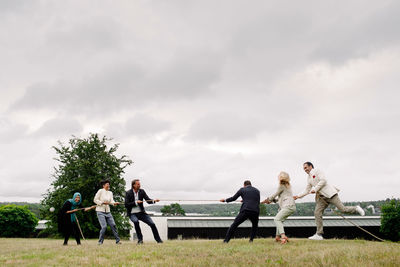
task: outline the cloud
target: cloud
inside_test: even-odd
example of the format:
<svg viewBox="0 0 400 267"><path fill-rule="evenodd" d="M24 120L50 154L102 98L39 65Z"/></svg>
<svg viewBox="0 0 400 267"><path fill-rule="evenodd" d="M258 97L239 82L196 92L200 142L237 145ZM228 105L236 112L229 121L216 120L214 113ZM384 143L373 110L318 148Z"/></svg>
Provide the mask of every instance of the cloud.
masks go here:
<svg viewBox="0 0 400 267"><path fill-rule="evenodd" d="M261 116L238 114L234 112L231 113L226 112L222 113L210 113L196 121L192 124L188 132L187 138L188 140L211 141L217 141L221 142L228 141L239 141L256 138L257 135L265 131L270 131L274 132L281 128L278 121L274 120L273 116L269 117L266 114L265 118Z"/></svg>
<svg viewBox="0 0 400 267"><path fill-rule="evenodd" d="M0 143L5 143L3 144L11 143L25 137L27 133L29 128L28 125L12 122L5 118L0 118Z"/></svg>
<svg viewBox="0 0 400 267"><path fill-rule="evenodd" d="M171 124L165 121L159 120L144 114L138 114L131 118L126 122L126 129L128 134L137 135L144 135L153 134L164 131L169 129L170 125Z"/></svg>
<svg viewBox="0 0 400 267"><path fill-rule="evenodd" d="M342 64L348 60L367 57L376 50L399 44L400 39L395 26L400 23L400 18L398 12L400 5L398 1L390 1L383 4L379 3L378 6L371 5L361 13L358 13L357 16L353 16L353 9L344 10L338 13L321 26L312 38L319 41L310 55L311 58L328 60L332 64ZM353 8L357 8L360 3L352 3Z"/></svg>
<svg viewBox="0 0 400 267"><path fill-rule="evenodd" d="M0 6L0 34L5 37L0 42L1 73L0 156L1 162L0 183L3 188L18 188L6 196L23 197L24 179L35 181L38 185L31 197L48 188L53 160L51 146L61 139L67 140L72 134L84 136L90 132L104 132L120 145L120 152L135 160L135 165L128 168L126 179L143 176L145 188L164 197L198 195L205 198L225 197L235 192L246 177L266 195L276 190L276 174L283 169L292 176L294 193L305 188L305 175L301 168L303 161L310 160L327 173L329 182L341 188L340 197L345 200L381 199L398 193L399 129L400 112L398 102L399 67L398 1L364 3L360 1L342 3L314 1L294 3L259 1L248 3L241 1L171 1L167 3L85 1L60 3L1 1ZM361 184L363 192L355 191Z"/></svg>
<svg viewBox="0 0 400 267"><path fill-rule="evenodd" d="M32 3L28 1L20 0L2 0L4 1L0 1L0 14L4 14L9 15L25 10L29 7L31 7Z"/></svg>
<svg viewBox="0 0 400 267"><path fill-rule="evenodd" d="M189 51L192 53L181 53L166 65L158 69L146 69L132 62L119 62L103 69L97 73L87 76L73 82L62 80L50 83L36 83L28 87L24 95L11 106L10 111L18 111L38 109L43 110L67 110L72 113L78 113L87 115L112 113L127 109L133 106L144 106L154 102L163 101L175 101L181 99L191 99L211 94L211 85L217 81L223 64L219 57L205 52L205 54L200 51Z"/></svg>
<svg viewBox="0 0 400 267"><path fill-rule="evenodd" d="M46 137L55 137L66 136L77 135L81 133L83 128L81 124L75 119L69 118L56 118L45 121L43 124L37 131L33 133L33 136Z"/></svg>
<svg viewBox="0 0 400 267"><path fill-rule="evenodd" d="M164 132L170 129L170 123L161 119L157 119L152 116L145 114L140 113L128 119L123 123L112 123L106 126L106 133L114 137L125 138L131 136L142 137L140 138L152 136Z"/></svg>
<svg viewBox="0 0 400 267"><path fill-rule="evenodd" d="M71 53L86 56L92 54L100 53L110 49L119 49L121 44L120 25L118 25L117 21L110 17L102 16L98 16L79 20L81 21L75 22L67 17L58 18L54 23L54 26L47 33L45 39L45 46L50 47L56 51L64 50L65 53ZM67 49L71 51L65 51Z"/></svg>

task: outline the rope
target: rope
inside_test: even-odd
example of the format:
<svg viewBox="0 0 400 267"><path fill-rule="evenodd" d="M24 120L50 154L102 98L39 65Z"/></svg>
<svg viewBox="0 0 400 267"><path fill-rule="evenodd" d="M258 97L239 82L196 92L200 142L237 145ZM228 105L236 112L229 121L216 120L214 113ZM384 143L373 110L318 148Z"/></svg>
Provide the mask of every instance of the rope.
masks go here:
<svg viewBox="0 0 400 267"><path fill-rule="evenodd" d="M81 235L83 239L86 243L87 245L87 242L84 236L80 226L79 221L75 213L76 222L77 220L77 225L80 231Z"/></svg>
<svg viewBox="0 0 400 267"><path fill-rule="evenodd" d="M88 209L89 210L94 208L98 206L96 205L92 205L94 206L80 208L76 209L76 211L85 210L83 209Z"/></svg>
<svg viewBox="0 0 400 267"><path fill-rule="evenodd" d="M215 202L220 200L202 200L186 199L162 199L162 201L175 201L179 202L184 201L194 201L201 202L199 201L210 202Z"/></svg>
<svg viewBox="0 0 400 267"><path fill-rule="evenodd" d="M206 199L208 200L183 199L162 199L159 201L172 202L186 202L184 201L191 202L220 202L220 200L214 200ZM89 210L97 207L99 205L94 205L92 206L75 209L75 211L79 211L87 209ZM155 204L154 200L142 200L143 202L152 203L154 202ZM243 201L237 200L235 201L231 201L240 203ZM121 202L116 205L125 205L125 204ZM223 203L228 203L226 202L225 202ZM110 204L108 205L113 205L111 204Z"/></svg>
<svg viewBox="0 0 400 267"><path fill-rule="evenodd" d="M220 200L203 200L187 199L163 199L159 201L177 202L182 202L186 201L191 202L220 202ZM236 201L231 201L234 202L242 202L238 200ZM226 203L225 201L224 203Z"/></svg>
<svg viewBox="0 0 400 267"><path fill-rule="evenodd" d="M334 210L335 213L339 215L345 220L349 222L358 228L372 236L378 240L382 242L386 241L382 239L371 233L360 226L356 224L342 215L341 213L337 212Z"/></svg>
<svg viewBox="0 0 400 267"><path fill-rule="evenodd" d="M345 220L349 222L353 225L365 232L367 233L378 240L382 242L386 241L378 237L366 230L360 226L356 224L342 215L342 214L334 210L333 211L340 216ZM324 198L319 195L315 195L318 197L327 204L327 207L330 203L325 200Z"/></svg>

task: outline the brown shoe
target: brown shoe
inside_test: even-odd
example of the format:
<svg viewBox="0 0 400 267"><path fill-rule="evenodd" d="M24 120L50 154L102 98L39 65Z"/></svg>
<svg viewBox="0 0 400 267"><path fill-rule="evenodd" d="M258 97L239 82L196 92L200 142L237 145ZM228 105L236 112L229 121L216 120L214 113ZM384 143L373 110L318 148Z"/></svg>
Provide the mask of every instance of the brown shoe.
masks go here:
<svg viewBox="0 0 400 267"><path fill-rule="evenodd" d="M280 242L281 240L282 239L278 236L276 236L275 239L276 242Z"/></svg>
<svg viewBox="0 0 400 267"><path fill-rule="evenodd" d="M287 237L283 237L282 239L281 237L281 244L285 244L289 242L289 239Z"/></svg>

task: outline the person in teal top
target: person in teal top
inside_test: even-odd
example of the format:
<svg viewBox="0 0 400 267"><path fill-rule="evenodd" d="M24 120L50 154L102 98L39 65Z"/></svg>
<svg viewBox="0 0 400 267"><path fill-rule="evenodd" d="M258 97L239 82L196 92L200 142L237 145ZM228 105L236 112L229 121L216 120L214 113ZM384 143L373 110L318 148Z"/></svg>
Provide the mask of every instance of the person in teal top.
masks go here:
<svg viewBox="0 0 400 267"><path fill-rule="evenodd" d="M67 245L70 235L73 234L75 238L78 245L80 245L80 234L75 213L82 201L81 194L77 191L73 196L73 198L68 200L64 202L64 204L59 213L58 220L58 228L59 232L63 234L65 238L64 241L64 245Z"/></svg>

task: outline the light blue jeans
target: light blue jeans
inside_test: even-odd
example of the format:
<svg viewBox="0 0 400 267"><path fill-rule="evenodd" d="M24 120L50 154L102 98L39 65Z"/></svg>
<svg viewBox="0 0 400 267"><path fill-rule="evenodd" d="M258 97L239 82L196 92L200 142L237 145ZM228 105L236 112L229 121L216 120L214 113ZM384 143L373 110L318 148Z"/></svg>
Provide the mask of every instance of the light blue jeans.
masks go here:
<svg viewBox="0 0 400 267"><path fill-rule="evenodd" d="M276 225L276 234L277 236L285 233L284 231L283 222L291 215L296 211L296 206L288 206L290 207L285 207L280 210L277 214L274 219L274 221Z"/></svg>
<svg viewBox="0 0 400 267"><path fill-rule="evenodd" d="M116 244L120 242L120 240L113 217L111 213L112 212L102 212L96 211L97 215L101 228L99 238L99 243L102 244L104 240L104 236L107 228L107 224L111 226L110 227L116 240Z"/></svg>

